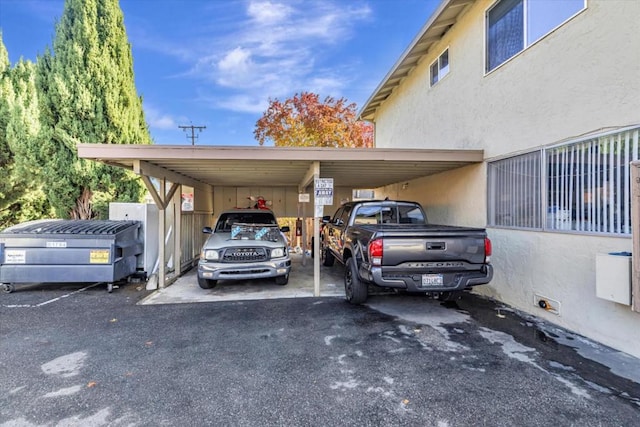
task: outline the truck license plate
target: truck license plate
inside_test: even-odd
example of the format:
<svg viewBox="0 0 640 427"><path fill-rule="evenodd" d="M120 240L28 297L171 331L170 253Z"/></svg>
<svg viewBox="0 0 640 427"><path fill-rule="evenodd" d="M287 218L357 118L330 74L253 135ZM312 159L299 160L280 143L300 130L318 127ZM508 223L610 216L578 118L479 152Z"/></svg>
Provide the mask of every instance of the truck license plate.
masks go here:
<svg viewBox="0 0 640 427"><path fill-rule="evenodd" d="M442 274L423 274L422 277L422 287L441 286L443 285L443 278Z"/></svg>

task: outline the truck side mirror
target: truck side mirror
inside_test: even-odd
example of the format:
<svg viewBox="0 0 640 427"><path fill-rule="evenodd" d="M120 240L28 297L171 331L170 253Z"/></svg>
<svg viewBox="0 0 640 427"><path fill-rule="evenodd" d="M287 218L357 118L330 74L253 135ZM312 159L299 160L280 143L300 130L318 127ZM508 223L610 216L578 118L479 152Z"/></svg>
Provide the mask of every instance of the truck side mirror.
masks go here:
<svg viewBox="0 0 640 427"><path fill-rule="evenodd" d="M331 218L331 216L323 216L322 218L322 222L325 223L325 224L330 222Z"/></svg>
<svg viewBox="0 0 640 427"><path fill-rule="evenodd" d="M212 228L207 226L202 229L202 232L206 234L211 234L213 233Z"/></svg>

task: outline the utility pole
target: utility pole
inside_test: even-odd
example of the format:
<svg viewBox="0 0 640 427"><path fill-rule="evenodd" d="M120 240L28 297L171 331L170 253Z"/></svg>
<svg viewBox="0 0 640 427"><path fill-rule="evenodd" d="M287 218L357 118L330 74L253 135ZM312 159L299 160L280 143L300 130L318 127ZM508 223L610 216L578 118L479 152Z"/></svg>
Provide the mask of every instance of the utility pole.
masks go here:
<svg viewBox="0 0 640 427"><path fill-rule="evenodd" d="M186 126L179 125L178 127L182 129L186 132L188 128L189 129L191 130L191 135L186 137L191 139L192 145L195 145L195 141L198 137L195 132L196 128L200 133L203 129L206 129L206 126L196 126L192 125Z"/></svg>

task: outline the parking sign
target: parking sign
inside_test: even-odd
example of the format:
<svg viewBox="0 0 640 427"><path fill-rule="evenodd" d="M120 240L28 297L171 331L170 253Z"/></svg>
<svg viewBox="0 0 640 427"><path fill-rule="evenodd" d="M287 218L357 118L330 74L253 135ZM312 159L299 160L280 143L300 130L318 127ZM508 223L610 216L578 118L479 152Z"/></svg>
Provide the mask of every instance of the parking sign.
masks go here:
<svg viewBox="0 0 640 427"><path fill-rule="evenodd" d="M315 180L315 205L333 205L333 178L319 178Z"/></svg>

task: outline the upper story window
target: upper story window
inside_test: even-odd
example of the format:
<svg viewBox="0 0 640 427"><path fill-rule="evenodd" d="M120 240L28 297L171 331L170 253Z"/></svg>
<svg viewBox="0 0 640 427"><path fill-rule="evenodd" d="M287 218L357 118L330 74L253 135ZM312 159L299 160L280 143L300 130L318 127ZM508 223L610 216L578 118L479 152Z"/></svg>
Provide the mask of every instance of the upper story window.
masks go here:
<svg viewBox="0 0 640 427"><path fill-rule="evenodd" d="M430 67L430 85L432 86L444 77L449 71L449 60L448 49L446 49Z"/></svg>
<svg viewBox="0 0 640 427"><path fill-rule="evenodd" d="M489 72L540 39L586 7L586 0L498 0L486 13L486 71Z"/></svg>

